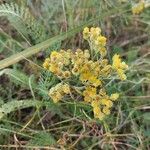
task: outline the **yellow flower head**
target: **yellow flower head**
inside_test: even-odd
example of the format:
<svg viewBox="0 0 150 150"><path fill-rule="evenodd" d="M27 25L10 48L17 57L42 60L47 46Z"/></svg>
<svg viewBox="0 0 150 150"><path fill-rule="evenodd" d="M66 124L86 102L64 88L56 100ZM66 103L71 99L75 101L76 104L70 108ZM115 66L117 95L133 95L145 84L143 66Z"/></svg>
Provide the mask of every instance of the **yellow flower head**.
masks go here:
<svg viewBox="0 0 150 150"><path fill-rule="evenodd" d="M99 90L99 95L102 97L106 97L107 96L106 93L105 89L103 88Z"/></svg>
<svg viewBox="0 0 150 150"><path fill-rule="evenodd" d="M111 94L110 98L112 101L116 101L119 97L119 94L117 93L113 93L115 94Z"/></svg>
<svg viewBox="0 0 150 150"><path fill-rule="evenodd" d="M68 84L64 84L63 87L63 91L65 94L69 94L70 92L70 86Z"/></svg>
<svg viewBox="0 0 150 150"><path fill-rule="evenodd" d="M101 71L102 76L106 77L110 75L112 67L111 65L106 65Z"/></svg>
<svg viewBox="0 0 150 150"><path fill-rule="evenodd" d="M91 102L92 100L96 95L96 88L89 86L88 85L84 91L83 90L84 101L87 102Z"/></svg>
<svg viewBox="0 0 150 150"><path fill-rule="evenodd" d="M93 40L97 38L100 34L101 33L101 29L97 27L96 28L92 27L90 30L90 39Z"/></svg>
<svg viewBox="0 0 150 150"><path fill-rule="evenodd" d="M106 39L107 41L106 37L102 36L98 36L98 37L95 42L96 45L104 47L105 45L106 47Z"/></svg>
<svg viewBox="0 0 150 150"><path fill-rule="evenodd" d="M57 74L61 72L59 66L58 68L58 64L52 64L52 62L49 66L49 71L54 72L52 73Z"/></svg>
<svg viewBox="0 0 150 150"><path fill-rule="evenodd" d="M69 94L70 92L70 86L67 84L60 83L56 85L56 86L51 88L49 92L49 95L52 99L54 103L56 103L60 101L61 99L62 101L62 97L63 98L65 94Z"/></svg>
<svg viewBox="0 0 150 150"><path fill-rule="evenodd" d="M107 52L106 48L104 47L100 47L99 51L101 56L102 56L102 58L106 56Z"/></svg>
<svg viewBox="0 0 150 150"><path fill-rule="evenodd" d="M83 37L84 39L88 39L90 35L90 32L88 27L85 27L83 31Z"/></svg>
<svg viewBox="0 0 150 150"><path fill-rule="evenodd" d="M43 62L43 67L46 69L48 69L50 64L50 58L46 58L44 64Z"/></svg>
<svg viewBox="0 0 150 150"><path fill-rule="evenodd" d="M126 62L121 62L121 59L119 55L115 54L113 57L113 62L112 66L115 71L117 71L117 73L119 76L121 80L125 80L126 79L126 75L124 73L125 71L128 67L129 66L124 63Z"/></svg>
<svg viewBox="0 0 150 150"><path fill-rule="evenodd" d="M58 86L54 86L56 87L51 88L49 92L49 95L52 99L54 103L56 103L62 99L62 96L59 90L58 88L57 90Z"/></svg>
<svg viewBox="0 0 150 150"><path fill-rule="evenodd" d="M79 69L76 65L76 68L74 65L74 68L72 70L72 74L76 76L79 74Z"/></svg>
<svg viewBox="0 0 150 150"><path fill-rule="evenodd" d="M50 57L51 61L53 62L60 61L61 58L62 60L62 56L59 52L55 51L52 51Z"/></svg>
<svg viewBox="0 0 150 150"><path fill-rule="evenodd" d="M94 100L92 101L91 102L91 106L94 107L99 107L100 103L99 100Z"/></svg>
<svg viewBox="0 0 150 150"><path fill-rule="evenodd" d="M102 113L101 109L98 107L93 107L94 117L95 118L100 119L98 120L103 120L105 116L104 113Z"/></svg>
<svg viewBox="0 0 150 150"><path fill-rule="evenodd" d="M132 7L132 12L133 14L137 14L137 15L141 13L144 9L145 5L145 2L144 1L140 1L140 2Z"/></svg>
<svg viewBox="0 0 150 150"><path fill-rule="evenodd" d="M111 114L110 113L110 109L108 107L104 107L103 109L103 113L107 115Z"/></svg>
<svg viewBox="0 0 150 150"><path fill-rule="evenodd" d="M62 95L59 93L51 94L50 92L49 95L52 99L54 103L55 103L59 102L62 98Z"/></svg>
<svg viewBox="0 0 150 150"><path fill-rule="evenodd" d="M103 59L100 63L101 66L104 67L107 65L108 65L108 59Z"/></svg>
<svg viewBox="0 0 150 150"><path fill-rule="evenodd" d="M84 57L88 59L90 58L90 55L89 50L85 50L84 53Z"/></svg>
<svg viewBox="0 0 150 150"><path fill-rule="evenodd" d="M70 71L64 71L63 73L63 77L66 78L70 78L71 74Z"/></svg>
<svg viewBox="0 0 150 150"><path fill-rule="evenodd" d="M117 54L116 53L113 57L113 62L112 66L116 69L118 69L120 67L121 61L120 56Z"/></svg>
<svg viewBox="0 0 150 150"><path fill-rule="evenodd" d="M112 101L108 99L102 99L101 102L101 104L107 106L109 108L111 108L113 105Z"/></svg>
<svg viewBox="0 0 150 150"><path fill-rule="evenodd" d="M95 87L97 87L101 85L102 84L100 80L95 77L96 76L91 75L90 79L89 77L89 82Z"/></svg>
<svg viewBox="0 0 150 150"><path fill-rule="evenodd" d="M128 69L128 65L124 62L123 62L120 64L120 68L123 69Z"/></svg>
<svg viewBox="0 0 150 150"><path fill-rule="evenodd" d="M121 80L126 80L127 77L126 76L124 73L124 70L120 69L117 70L118 76L119 76Z"/></svg>

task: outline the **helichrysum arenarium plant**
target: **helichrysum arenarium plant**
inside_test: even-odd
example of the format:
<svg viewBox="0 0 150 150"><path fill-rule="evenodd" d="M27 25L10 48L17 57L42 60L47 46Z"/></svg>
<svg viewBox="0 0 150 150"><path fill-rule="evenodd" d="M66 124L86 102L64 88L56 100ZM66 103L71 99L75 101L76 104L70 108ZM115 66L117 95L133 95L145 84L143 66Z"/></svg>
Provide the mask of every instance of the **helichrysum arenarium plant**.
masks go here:
<svg viewBox="0 0 150 150"><path fill-rule="evenodd" d="M94 117L103 120L105 116L110 114L110 111L113 105L113 102L117 100L120 94L116 93L109 95L107 93L106 85L108 81L107 79L113 76L117 75L121 81L126 79L125 71L128 67L125 62L122 62L120 56L117 54L114 55L112 59L112 63L111 65L106 57L107 53L106 46L107 41L106 37L101 34L101 29L98 27L94 28L94 27L90 28L86 27L83 31L83 38L88 41L90 48L84 50L78 49L74 52L70 50L51 51L50 57L46 58L44 64L43 62L43 67L48 70L52 73L59 78L60 82L49 90L49 95L54 103L60 102L63 98L65 101L65 97L67 94L71 98L77 101L81 100L87 103L91 105L93 109Z"/></svg>

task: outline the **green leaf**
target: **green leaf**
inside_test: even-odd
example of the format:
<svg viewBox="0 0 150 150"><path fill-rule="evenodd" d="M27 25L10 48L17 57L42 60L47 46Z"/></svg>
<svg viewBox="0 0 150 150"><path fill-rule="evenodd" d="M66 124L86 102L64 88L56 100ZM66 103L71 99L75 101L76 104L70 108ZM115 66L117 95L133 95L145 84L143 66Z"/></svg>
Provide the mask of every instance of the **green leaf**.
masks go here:
<svg viewBox="0 0 150 150"><path fill-rule="evenodd" d="M1 119L6 115L16 110L30 107L35 107L42 104L42 102L41 101L33 100L18 100L20 101L16 100L13 100L4 104L0 107L0 119Z"/></svg>
<svg viewBox="0 0 150 150"><path fill-rule="evenodd" d="M0 16L5 16L10 22L17 31L22 34L27 38L29 38L29 34L34 41L36 43L40 42L46 39L46 32L44 26L41 25L33 16L27 8L22 5L23 6L20 6L16 3L5 3L0 5Z"/></svg>
<svg viewBox="0 0 150 150"><path fill-rule="evenodd" d="M40 132L35 135L34 136L32 140L31 139L27 145L32 146L32 145L37 146L48 146L56 144L56 141L53 136L49 133L44 132Z"/></svg>
<svg viewBox="0 0 150 150"><path fill-rule="evenodd" d="M143 114L143 118L144 122L150 124L150 112L146 112Z"/></svg>
<svg viewBox="0 0 150 150"><path fill-rule="evenodd" d="M53 102L49 100L50 101L42 101L29 99L29 100L27 99L25 100L13 100L9 102L5 103L2 106L1 104L0 111L0 119L1 119L6 115L14 111L21 109L32 107L46 106L47 109L55 114L57 114L61 117L65 117L64 116L61 112L60 106L58 104L54 104Z"/></svg>
<svg viewBox="0 0 150 150"><path fill-rule="evenodd" d="M113 53L115 53L119 54L123 52L123 48L120 47L116 45L114 46L113 47Z"/></svg>
<svg viewBox="0 0 150 150"><path fill-rule="evenodd" d="M137 58L138 52L138 50L130 50L132 51L128 51L127 55L128 57L128 61L129 63L133 61Z"/></svg>
<svg viewBox="0 0 150 150"><path fill-rule="evenodd" d="M22 85L30 86L29 85L29 77L23 73L17 70L13 69L3 69L5 70L0 71L0 76L4 74L8 75L9 76L13 79L12 81L16 83L16 82ZM37 87L36 86L35 82L34 81L33 79L32 83L31 83L33 88Z"/></svg>

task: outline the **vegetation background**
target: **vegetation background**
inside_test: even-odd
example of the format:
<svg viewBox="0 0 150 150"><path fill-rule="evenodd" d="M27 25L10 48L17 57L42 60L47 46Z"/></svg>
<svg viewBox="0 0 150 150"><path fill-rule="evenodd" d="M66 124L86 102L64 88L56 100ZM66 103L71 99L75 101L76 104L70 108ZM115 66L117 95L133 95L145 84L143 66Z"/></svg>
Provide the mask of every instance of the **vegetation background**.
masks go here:
<svg viewBox="0 0 150 150"><path fill-rule="evenodd" d="M14 149L18 150L23 149L82 149L127 150L146 150L150 149L150 6L150 0L145 0L146 7L141 14L137 15L132 14L132 6L139 2L138 0L45 0L0 0L0 94L0 149ZM83 48L87 47L87 43L83 41L82 35L82 31L85 26L100 26L108 41L108 58L111 58L114 53L119 53L129 66L127 74L127 80L115 85L113 80L108 91L119 91L121 94L119 101L114 107L111 115L103 123L93 119L88 106L72 101L68 101L55 105L49 98L47 94L49 88L53 86L58 81L50 73L45 71L42 67L43 62L53 49L58 50L62 48L70 48L74 50L78 48Z"/></svg>

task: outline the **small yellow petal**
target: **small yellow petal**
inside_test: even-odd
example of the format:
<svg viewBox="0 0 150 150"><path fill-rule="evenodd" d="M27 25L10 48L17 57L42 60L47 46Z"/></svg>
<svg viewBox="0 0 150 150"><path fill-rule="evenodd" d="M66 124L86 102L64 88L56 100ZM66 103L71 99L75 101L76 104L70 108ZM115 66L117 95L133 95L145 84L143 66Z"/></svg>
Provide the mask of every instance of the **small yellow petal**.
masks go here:
<svg viewBox="0 0 150 150"><path fill-rule="evenodd" d="M114 101L118 99L119 98L119 94L117 93L113 93L115 94L111 94L110 99Z"/></svg>

